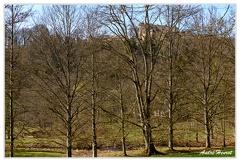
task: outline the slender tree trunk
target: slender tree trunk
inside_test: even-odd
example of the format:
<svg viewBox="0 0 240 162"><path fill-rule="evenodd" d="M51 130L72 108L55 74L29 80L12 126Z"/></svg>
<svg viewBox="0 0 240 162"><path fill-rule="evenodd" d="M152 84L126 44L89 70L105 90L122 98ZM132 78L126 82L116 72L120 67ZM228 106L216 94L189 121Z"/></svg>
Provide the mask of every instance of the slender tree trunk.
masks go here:
<svg viewBox="0 0 240 162"><path fill-rule="evenodd" d="M222 137L223 147L226 147L225 132L225 120L224 118L221 122L222 133Z"/></svg>
<svg viewBox="0 0 240 162"><path fill-rule="evenodd" d="M122 126L121 124L122 128L122 147L123 155L126 156L127 156L126 149L126 144L125 135L125 131L124 126L125 128L124 124L125 126L124 121L122 121Z"/></svg>
<svg viewBox="0 0 240 162"><path fill-rule="evenodd" d="M96 119L95 121L96 117L95 119L96 113L95 109L93 109L92 114L93 112L92 119L92 148L93 154L92 155L93 157L97 157L97 143L96 128Z"/></svg>
<svg viewBox="0 0 240 162"><path fill-rule="evenodd" d="M93 96L92 115L92 152L93 150L92 154L93 152L92 156L94 157L97 157L97 143L96 128L96 107L94 98Z"/></svg>
<svg viewBox="0 0 240 162"><path fill-rule="evenodd" d="M122 145L123 155L126 156L127 156L126 149L126 143L124 130L122 130Z"/></svg>
<svg viewBox="0 0 240 162"><path fill-rule="evenodd" d="M13 103L12 90L10 90L10 157L14 157L14 125L13 110Z"/></svg>
<svg viewBox="0 0 240 162"><path fill-rule="evenodd" d="M13 68L14 52L14 46L13 48L14 40L13 41L14 33L14 16L12 16L11 37L11 45L10 58L9 62L10 61L9 78L9 84L10 88L9 95L9 100L10 120L9 124L10 128L10 156L13 157L14 157L14 117L13 96L13 82L12 78L13 72ZM11 9L12 11L10 12L14 13L13 9L13 5L12 5Z"/></svg>
<svg viewBox="0 0 240 162"><path fill-rule="evenodd" d="M173 120L169 119L169 131L168 129L169 133L169 143L168 144L169 150L174 150L173 147L173 126L172 121Z"/></svg>
<svg viewBox="0 0 240 162"><path fill-rule="evenodd" d="M169 137L169 142L168 144L169 150L174 150L173 147L173 91L172 93L173 85L173 49L172 51L173 42L171 38L170 37L169 48L169 114L168 123L169 131L168 129Z"/></svg>
<svg viewBox="0 0 240 162"><path fill-rule="evenodd" d="M172 112L173 110L173 106L171 101L172 95L170 92L170 96L169 111L168 125L169 129L168 127L168 133L169 139L168 144L169 150L174 150L173 147L173 120L172 122L173 118Z"/></svg>
<svg viewBox="0 0 240 162"><path fill-rule="evenodd" d="M211 146L210 137L211 133L210 135L211 132L210 129L211 131L210 127L208 115L207 109L205 106L205 127L206 141L206 146L205 144L206 148L210 148Z"/></svg>
<svg viewBox="0 0 240 162"><path fill-rule="evenodd" d="M67 125L67 157L72 157L72 128L71 121L72 123L71 114L71 107L69 107L68 110Z"/></svg>
<svg viewBox="0 0 240 162"><path fill-rule="evenodd" d="M206 128L205 132L206 130L206 148L211 148L210 137L210 130L211 129L207 128L209 126L206 126L205 130Z"/></svg>
<svg viewBox="0 0 240 162"><path fill-rule="evenodd" d="M198 131L196 134L196 142L198 143L199 142L198 137Z"/></svg>
<svg viewBox="0 0 240 162"><path fill-rule="evenodd" d="M212 125L211 130L211 139L214 139L214 129Z"/></svg>
<svg viewBox="0 0 240 162"><path fill-rule="evenodd" d="M121 82L120 85L120 96L121 110L121 123L122 137L122 147L123 155L126 156L127 156L126 149L125 133L125 114L123 102L122 89Z"/></svg>
<svg viewBox="0 0 240 162"><path fill-rule="evenodd" d="M72 157L72 141L70 136L68 135L67 139L68 137L67 142L67 157Z"/></svg>
<svg viewBox="0 0 240 162"><path fill-rule="evenodd" d="M222 113L223 117L221 121L222 137L223 147L226 147L225 132L226 124L225 119L225 105L223 108L223 113L224 111L223 115Z"/></svg>
<svg viewBox="0 0 240 162"><path fill-rule="evenodd" d="M93 157L97 157L97 144L96 127L96 83L95 68L95 64L96 60L95 59L95 55L93 51L92 56L92 149L93 153L92 155Z"/></svg>

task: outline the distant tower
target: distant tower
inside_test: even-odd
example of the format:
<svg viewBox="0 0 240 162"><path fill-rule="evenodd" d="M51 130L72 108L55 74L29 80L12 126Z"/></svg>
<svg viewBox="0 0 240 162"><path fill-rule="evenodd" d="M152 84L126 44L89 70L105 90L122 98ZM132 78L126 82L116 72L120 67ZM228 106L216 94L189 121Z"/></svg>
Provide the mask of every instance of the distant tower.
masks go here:
<svg viewBox="0 0 240 162"><path fill-rule="evenodd" d="M171 33L172 34L180 32L178 31L180 30L176 27L174 27L172 28L166 25L159 25L149 24L149 31L150 29L149 33L151 38L156 39L163 39L168 35ZM146 24L142 23L141 22L138 26L138 38L141 40L145 40L146 36Z"/></svg>

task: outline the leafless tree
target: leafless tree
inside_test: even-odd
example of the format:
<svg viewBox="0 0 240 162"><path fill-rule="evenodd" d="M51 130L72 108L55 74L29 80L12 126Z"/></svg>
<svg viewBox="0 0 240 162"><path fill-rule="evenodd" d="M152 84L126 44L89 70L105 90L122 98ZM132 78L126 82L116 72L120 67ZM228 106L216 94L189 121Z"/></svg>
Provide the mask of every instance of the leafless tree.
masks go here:
<svg viewBox="0 0 240 162"><path fill-rule="evenodd" d="M105 48L111 51L125 61L128 65L131 72L131 76L129 77L134 85L135 89L136 100L138 104L139 115L141 124L137 124L142 130L145 141L146 151L147 156L160 153L156 149L153 143L152 136L151 117L151 113L152 102L155 98L158 91L153 89L154 81L153 83L155 73L156 61L163 43L163 41L159 39L155 39L155 43L153 43L153 38L151 33L151 24L156 23L159 17L159 12L155 6L149 5L110 5L108 6L104 6L101 13L99 13L103 15L103 20L102 22L110 31L116 38L118 41L123 47L120 51L117 47L109 43L108 43ZM140 22L143 22L144 33L140 36L139 33L139 26L138 26ZM139 15L140 19L135 16ZM154 16L152 13L155 11Z"/></svg>
<svg viewBox="0 0 240 162"><path fill-rule="evenodd" d="M193 94L192 94L198 109L197 110L202 113L203 118L196 118L199 122L203 124L205 128L206 140L206 147L211 147L210 137L214 121L219 112L219 110L223 104L226 98L226 91L223 87L224 79L227 73L226 68L225 54L226 46L224 42L226 38L225 34L233 29L234 24L229 24L228 27L223 30L222 26L227 18L224 17L225 15L219 17L217 14L217 10L213 7L210 7L207 15L202 12L194 16L194 20L195 24L194 28L198 30L195 31L196 34L193 39L196 48L195 59L192 63L193 67L192 73L196 80L193 90ZM229 12L227 8L226 13Z"/></svg>
<svg viewBox="0 0 240 162"><path fill-rule="evenodd" d="M6 54L5 52L6 60L6 83L5 81L6 87L6 99L9 103L6 109L9 110L9 116L10 150L10 156L13 157L14 155L14 141L17 137L21 131L18 133L14 134L14 130L17 123L16 119L20 114L25 113L25 110L19 110L21 106L21 104L16 100L19 96L20 91L22 87L21 84L21 75L19 69L21 65L20 61L22 56L21 57L22 53L21 48L17 42L18 33L20 30L23 24L31 14L31 7L27 8L25 7L27 6L19 5L15 5L11 4L9 5L5 5L5 40Z"/></svg>
<svg viewBox="0 0 240 162"><path fill-rule="evenodd" d="M47 103L46 107L52 111L58 118L62 127L59 127L58 131L65 137L66 144L58 143L67 148L67 156L71 158L72 154L73 143L75 138L81 129L82 125L80 115L87 107L86 100L84 97L84 87L86 84L84 81L84 76L86 72L83 67L87 57L85 54L85 42L77 38L82 34L80 31L82 23L81 14L81 10L78 6L68 5L53 5L43 9L44 14L42 18L42 23L48 28L37 28L39 34L33 39L33 44L34 48L31 53L35 56L34 67L35 75L33 79L42 90L37 91L39 95L43 97Z"/></svg>
<svg viewBox="0 0 240 162"><path fill-rule="evenodd" d="M103 105L103 101L99 101L99 95L101 95L102 87L103 87L102 82L105 82L101 79L100 75L104 72L104 60L100 60L100 56L103 52L102 43L101 37L104 33L104 29L102 29L102 25L101 25L98 20L102 18L98 15L99 6L95 5L97 6L85 6L85 34L88 40L87 47L88 54L90 55L91 61L90 61L91 66L89 66L89 70L91 81L91 99L92 97L91 104L91 115L92 123L91 121L92 129L92 149L93 153L92 155L93 157L97 157L97 147L98 149L97 142L97 114L99 105Z"/></svg>
<svg viewBox="0 0 240 162"><path fill-rule="evenodd" d="M187 97L188 95L186 89L187 87L182 84L188 80L185 74L187 69L186 66L188 60L184 53L184 46L187 44L184 44L184 37L180 31L182 30L186 30L186 20L200 11L202 9L198 6L186 5L167 5L163 7L164 12L162 14L162 21L165 21L168 27L165 45L166 44L167 48L162 53L163 60L167 61L162 61L160 67L162 67L162 73L165 73L159 78L165 78L164 75L168 74L168 76L163 83L167 83L163 85L162 92L164 92L168 106L168 128L169 134L168 132L169 137L168 146L170 150L173 150L173 145L174 147L173 140L174 136L173 131L174 124L178 121L184 118L188 117L189 114L185 112L185 114L178 115L187 104L188 102Z"/></svg>

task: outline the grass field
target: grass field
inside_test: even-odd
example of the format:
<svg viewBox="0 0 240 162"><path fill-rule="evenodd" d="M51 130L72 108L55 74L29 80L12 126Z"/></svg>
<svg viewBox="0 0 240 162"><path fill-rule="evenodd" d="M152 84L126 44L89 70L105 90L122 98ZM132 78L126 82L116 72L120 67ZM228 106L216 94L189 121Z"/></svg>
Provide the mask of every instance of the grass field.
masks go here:
<svg viewBox="0 0 240 162"><path fill-rule="evenodd" d="M14 152L14 157L66 157L66 156L63 152L51 150L31 149L16 149ZM5 152L5 157L9 157L10 152L8 151Z"/></svg>
<svg viewBox="0 0 240 162"><path fill-rule="evenodd" d="M235 136L231 135L234 133L234 129L228 129L226 133L226 142L228 147L220 151L222 144L221 138L221 134L216 131L213 139L211 139L212 144L213 148L210 150L205 148L205 139L203 131L199 130L199 140L200 141L196 142L195 131L188 131L176 129L174 139L174 149L177 151L169 151L167 145L167 131L163 129L153 130L153 135L154 143L158 150L165 154L160 156L154 154L154 157L235 157ZM56 136L47 136L37 137L32 135L31 136L32 132L39 130L35 128L30 130L28 135L22 136L15 141L15 149L14 153L16 157L66 157L65 150L54 142L63 143L66 141L60 141L60 137ZM98 157L123 157L122 151L118 151L121 149L121 135L120 130L117 123L110 123L105 125L101 128L102 132L98 134L98 146L101 148L111 148L115 147L119 150L108 150L98 149ZM140 157L144 156L144 141L141 130L135 126L128 126L126 133L127 154L131 157ZM83 146L91 147L91 139L88 133L80 135L78 141L75 142L73 146L73 157L92 157L92 151L83 148ZM5 141L5 157L9 157L9 141L7 138ZM183 127L187 127L182 123ZM189 143L188 147L185 143Z"/></svg>
<svg viewBox="0 0 240 162"><path fill-rule="evenodd" d="M218 149L205 150L203 147L200 151L200 148L199 151L194 150L187 152L188 151L184 152L183 150L175 151L177 152L168 153L163 157L235 157L235 150L234 148L230 148L222 150Z"/></svg>
<svg viewBox="0 0 240 162"><path fill-rule="evenodd" d="M205 150L204 148L197 148L199 147L189 148L181 147L177 147L175 151L170 151L166 148L158 150L165 154L163 155L153 155L152 157L158 158L165 157L235 157L235 149L233 148L229 148L222 150L221 150L217 148L209 150ZM66 154L62 151L58 150L54 150L34 149L16 149L14 153L15 157L66 157ZM123 157L122 152L123 151L114 151L98 150L98 156L101 157ZM87 151L88 150L74 150L73 153L73 157L90 157L92 156L92 152L91 150ZM143 155L143 149L139 149L137 150L129 150L127 151L128 157L142 157ZM5 153L5 157L8 157L10 151L6 151Z"/></svg>

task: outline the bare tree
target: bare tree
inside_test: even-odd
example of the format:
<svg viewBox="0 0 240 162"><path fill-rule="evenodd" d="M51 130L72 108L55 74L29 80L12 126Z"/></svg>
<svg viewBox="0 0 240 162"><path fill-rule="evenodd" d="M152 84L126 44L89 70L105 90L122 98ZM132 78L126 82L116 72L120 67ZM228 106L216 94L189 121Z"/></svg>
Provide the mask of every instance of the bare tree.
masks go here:
<svg viewBox="0 0 240 162"><path fill-rule="evenodd" d="M121 58L127 63L131 72L131 76L127 77L132 80L134 85L135 89L136 100L138 105L138 110L141 124L134 123L142 129L145 141L146 155L148 156L159 153L156 149L153 143L152 135L151 116L151 112L152 102L155 98L158 91L153 89L154 81L154 77L157 57L162 46L162 40L156 39L156 43L153 43L153 38L151 33L151 29L152 23L156 23L159 17L159 11L155 6L147 5L128 5L130 6L122 5L112 5L108 6L104 6L102 11L103 19L102 23L105 25L116 38L123 48L120 50L115 47L118 47L110 43L106 45L106 49L108 49ZM140 22L145 22L141 25L143 26L143 31L141 35L139 35L139 26L138 26ZM144 18L137 20L139 19L135 15L140 15ZM154 16L152 13L155 11ZM162 31L160 31L161 36Z"/></svg>
<svg viewBox="0 0 240 162"><path fill-rule="evenodd" d="M87 108L86 100L84 97L84 85L86 85L83 78L86 72L83 67L84 63L86 62L85 47L85 42L77 38L82 34L80 29L81 21L81 10L77 6L65 5L55 5L44 8L44 14L42 23L50 29L38 28L39 35L36 36L33 41L33 46L35 47L32 51L35 57L34 66L35 75L34 80L41 89L38 93L40 95L44 98L47 103L46 107L52 111L58 118L62 126L57 129L65 139L67 145L57 142L67 148L66 149L68 158L72 156L72 151L74 139L76 138L82 126L86 121L81 121L80 114Z"/></svg>
<svg viewBox="0 0 240 162"><path fill-rule="evenodd" d="M17 69L20 68L20 60L22 56L21 57L22 54L21 49L17 41L16 42L18 36L18 32L21 28L21 26L31 14L31 7L27 9L25 6L21 5L5 5L5 21L6 37L5 41L6 53L5 52L6 58L6 80L6 91L7 95L6 101L9 101L9 104L7 105L9 112L9 116L10 150L10 156L13 157L14 155L14 141L20 133L14 134L14 129L17 123L16 124L16 119L20 114L25 113L25 110L19 110L21 106L17 100L19 96L20 91L22 87L21 84L21 78L19 74L22 73Z"/></svg>
<svg viewBox="0 0 240 162"><path fill-rule="evenodd" d="M233 28L234 24L230 25L222 31L222 26L225 18L224 15L220 17L217 16L217 11L214 7L210 7L208 11L210 13L206 14L202 12L194 17L195 29L197 29L196 34L193 39L195 43L194 43L197 50L193 64L193 69L191 74L193 74L196 80L193 90L193 97L198 108L198 111L202 113L203 118L196 118L199 122L203 124L205 128L206 142L206 147L211 147L211 143L210 139L211 131L213 126L214 120L218 114L218 110L220 109L226 98L225 88L224 90L223 86L223 80L227 73L226 68L226 63L224 55L225 51L225 42L224 44L225 37L225 33L230 32ZM228 10L227 8L226 12L227 14Z"/></svg>
<svg viewBox="0 0 240 162"><path fill-rule="evenodd" d="M97 104L96 106L97 94L97 90L96 73L96 64L95 66L96 62L96 58L95 53L94 51L92 54L92 143L93 157L97 157L97 144L96 127L96 112Z"/></svg>
<svg viewBox="0 0 240 162"><path fill-rule="evenodd" d="M111 82L112 92L110 95L111 95L111 99L115 104L118 109L111 113L112 112L107 112L111 115L112 115L117 118L120 123L121 136L121 140L122 146L123 156L127 156L126 139L126 128L127 122L130 123L128 117L130 112L131 115L132 113L129 109L130 106L128 102L130 101L130 97L127 97L129 94L131 97L132 93L127 92L130 90L128 86L126 85L129 83L127 79L127 77L125 77L126 73L124 73L124 64L122 61L118 60L118 64L114 65L113 68L113 74L114 76ZM114 64L115 62L116 61L111 62Z"/></svg>
<svg viewBox="0 0 240 162"><path fill-rule="evenodd" d="M125 127L125 121L126 115L125 110L126 112L125 108L126 109L123 98L123 83L121 77L120 80L119 86L120 94L119 92L120 96L118 97L120 97L121 113L121 122L122 138L122 145L123 155L126 156L127 156L126 149L126 142Z"/></svg>
<svg viewBox="0 0 240 162"><path fill-rule="evenodd" d="M167 68L166 70L162 69L164 72L163 76L159 76L165 79L164 75L168 74L168 76L163 83L168 83L163 85L162 91L163 91L166 97L166 100L168 104L168 137L169 135L168 142L168 146L170 150L174 150L173 147L174 146L173 141L174 136L173 129L175 123L180 120L184 118L188 117L189 113L178 115L182 110L188 103L187 97L188 95L186 89L187 87L183 85L187 78L185 74L186 72L186 65L188 60L184 53L183 49L185 45L184 43L184 37L180 31L182 30L186 30L186 20L197 13L201 10L199 6L185 5L166 5L162 14L163 20L161 21L165 21L168 27L167 34L165 37L166 42L165 43L167 47L163 52L161 56L165 62L162 61L160 66L163 68Z"/></svg>
<svg viewBox="0 0 240 162"><path fill-rule="evenodd" d="M119 72L117 77L118 79L117 91L119 95L117 98L118 98L118 101L121 112L120 118L121 128L122 144L122 146L123 156L127 156L126 147L126 130L125 132L126 119L127 116L126 111L126 106L124 94L124 75L121 74L121 72Z"/></svg>
<svg viewBox="0 0 240 162"><path fill-rule="evenodd" d="M104 71L104 64L100 59L100 55L103 50L101 47L102 45L102 40L98 38L101 37L104 33L104 29L102 29L102 25L98 22L101 17L100 18L97 12L98 12L99 6L86 6L85 9L85 31L88 41L88 46L87 44L89 56L90 54L91 56L91 67L87 68L90 69L91 87L91 99L92 97L91 106L91 115L92 123L91 121L92 127L92 149L93 153L92 155L93 157L97 157L97 147L98 149L97 142L97 114L100 100L99 102L98 96L101 92L101 88L98 82L102 82L100 79L99 75Z"/></svg>

